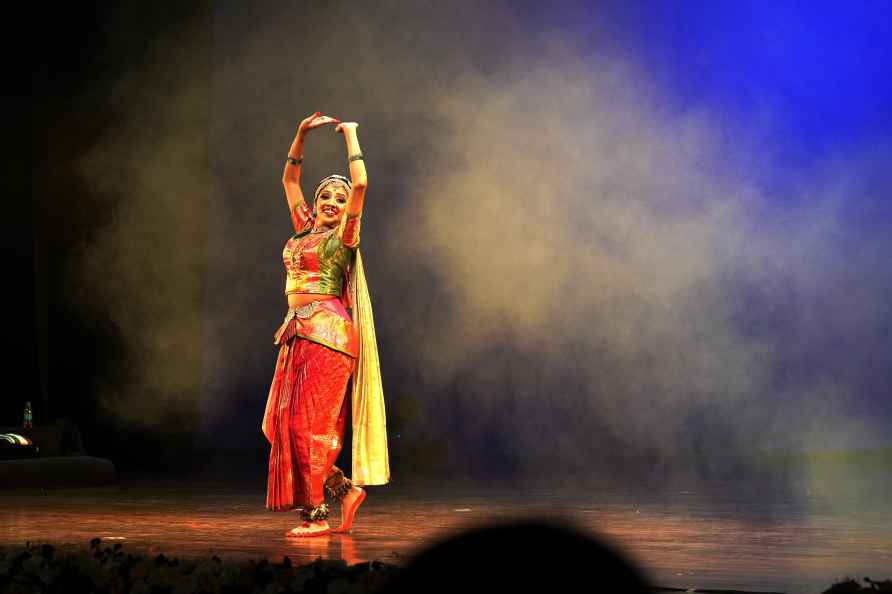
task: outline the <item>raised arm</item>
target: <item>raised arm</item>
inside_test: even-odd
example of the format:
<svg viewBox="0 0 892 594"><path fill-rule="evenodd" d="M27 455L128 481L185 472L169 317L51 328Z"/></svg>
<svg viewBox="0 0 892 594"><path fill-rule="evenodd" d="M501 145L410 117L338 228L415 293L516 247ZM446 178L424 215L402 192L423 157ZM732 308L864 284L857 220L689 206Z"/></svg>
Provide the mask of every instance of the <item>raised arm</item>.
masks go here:
<svg viewBox="0 0 892 594"><path fill-rule="evenodd" d="M327 124L340 124L339 120L328 116L324 116L318 111L301 121L289 151L284 170L282 180L290 213L297 232L301 231L297 228L305 223L310 210L306 205L300 185L300 176L304 142L307 134L311 130Z"/></svg>
<svg viewBox="0 0 892 594"><path fill-rule="evenodd" d="M358 125L355 121L338 124L336 131L344 135L346 145L352 189L346 209L346 217L351 218L359 217L362 213L367 182L366 171L356 132Z"/></svg>

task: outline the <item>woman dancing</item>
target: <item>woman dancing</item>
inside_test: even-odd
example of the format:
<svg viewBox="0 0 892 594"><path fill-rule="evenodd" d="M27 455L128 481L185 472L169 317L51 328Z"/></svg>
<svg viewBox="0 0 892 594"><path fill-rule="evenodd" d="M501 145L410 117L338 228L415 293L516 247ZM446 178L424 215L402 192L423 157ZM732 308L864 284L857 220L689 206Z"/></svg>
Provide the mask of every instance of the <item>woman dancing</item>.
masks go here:
<svg viewBox="0 0 892 594"><path fill-rule="evenodd" d="M295 233L286 243L283 253L286 275L285 291L289 309L273 340L280 348L261 428L271 445L266 507L275 511L299 510L303 522L287 534L298 537L318 536L332 532L328 522L329 508L324 499L324 494L341 503L340 524L334 533L350 530L356 511L367 495L359 485L377 485L389 482L384 406L373 321L359 250L360 219L363 209L367 180L356 132L358 123L340 121L317 112L301 121L289 152L282 179ZM310 130L333 124L346 140L350 178L333 174L321 180L314 193L312 212L306 204L299 184L304 142ZM345 390L352 372L353 376L352 402L353 454L352 480L334 465L342 445L346 415Z"/></svg>

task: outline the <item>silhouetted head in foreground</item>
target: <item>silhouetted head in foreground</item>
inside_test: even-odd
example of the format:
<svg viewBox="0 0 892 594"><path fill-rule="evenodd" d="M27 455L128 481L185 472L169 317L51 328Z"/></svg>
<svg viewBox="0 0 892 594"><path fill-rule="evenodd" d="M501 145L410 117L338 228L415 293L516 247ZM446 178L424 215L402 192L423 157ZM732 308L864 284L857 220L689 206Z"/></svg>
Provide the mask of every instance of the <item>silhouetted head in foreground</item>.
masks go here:
<svg viewBox="0 0 892 594"><path fill-rule="evenodd" d="M606 545L572 528L555 524L532 522L516 522L477 528L439 543L419 553L393 582L391 592L451 592L474 591L505 592L519 591L548 592L612 591L633 594L651 592L637 568Z"/></svg>

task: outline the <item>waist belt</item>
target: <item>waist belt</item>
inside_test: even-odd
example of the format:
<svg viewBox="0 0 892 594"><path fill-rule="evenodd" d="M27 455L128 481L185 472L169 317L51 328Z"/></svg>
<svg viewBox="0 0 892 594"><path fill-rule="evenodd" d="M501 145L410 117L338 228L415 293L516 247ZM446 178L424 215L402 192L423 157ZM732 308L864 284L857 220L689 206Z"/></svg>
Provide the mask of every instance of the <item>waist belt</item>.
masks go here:
<svg viewBox="0 0 892 594"><path fill-rule="evenodd" d="M323 301L313 301L295 308L291 308L286 312L283 322L274 335L274 344L279 345L287 342L297 335L345 353L355 358L358 354L359 347L357 335L350 317L339 300L335 299L330 299Z"/></svg>
<svg viewBox="0 0 892 594"><path fill-rule="evenodd" d="M320 305L320 301L312 301L296 308L290 308L286 313L283 324L294 318L306 319L312 316L312 314L316 312Z"/></svg>

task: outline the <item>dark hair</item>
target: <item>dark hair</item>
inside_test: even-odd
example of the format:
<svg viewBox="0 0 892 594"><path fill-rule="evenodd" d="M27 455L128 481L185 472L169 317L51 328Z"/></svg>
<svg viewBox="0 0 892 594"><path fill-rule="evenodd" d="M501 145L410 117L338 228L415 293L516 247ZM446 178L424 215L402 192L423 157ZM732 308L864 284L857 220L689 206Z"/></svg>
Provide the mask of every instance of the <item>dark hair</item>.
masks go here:
<svg viewBox="0 0 892 594"><path fill-rule="evenodd" d="M567 525L534 521L521 521L480 527L447 539L420 552L394 580L388 592L449 592L472 591L504 592L519 591L580 591L602 591L628 594L649 593L651 589L635 566L607 545Z"/></svg>
<svg viewBox="0 0 892 594"><path fill-rule="evenodd" d="M314 205L323 188L332 183L340 183L346 186L348 190L352 189L352 183L347 177L337 174L333 174L324 178L318 183L314 192Z"/></svg>

